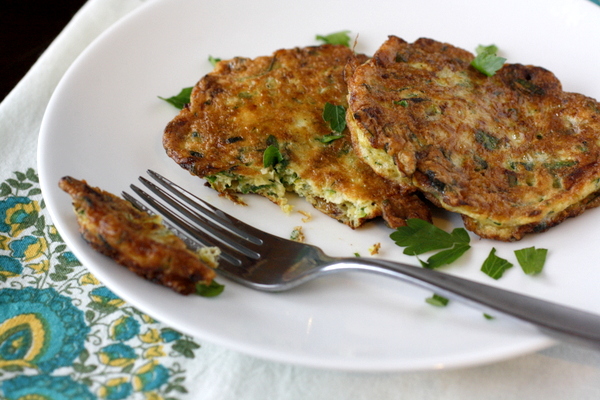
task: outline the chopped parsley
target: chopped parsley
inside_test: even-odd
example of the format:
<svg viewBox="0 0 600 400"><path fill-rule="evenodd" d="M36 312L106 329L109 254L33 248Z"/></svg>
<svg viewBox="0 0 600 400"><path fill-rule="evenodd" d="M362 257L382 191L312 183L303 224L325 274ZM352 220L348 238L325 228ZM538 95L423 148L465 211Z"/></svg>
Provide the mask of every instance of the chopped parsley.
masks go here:
<svg viewBox="0 0 600 400"><path fill-rule="evenodd" d="M208 59L212 66L214 67L220 60L221 62L221 58L216 58L210 55L209 55Z"/></svg>
<svg viewBox="0 0 600 400"><path fill-rule="evenodd" d="M340 139L344 137L344 135L340 134L332 134L330 135L326 135L315 139L318 141L325 144L330 143L336 140Z"/></svg>
<svg viewBox="0 0 600 400"><path fill-rule="evenodd" d="M278 147L274 145L269 145L264 152L263 157L263 165L265 168L272 167L284 160L280 152Z"/></svg>
<svg viewBox="0 0 600 400"><path fill-rule="evenodd" d="M279 149L278 141L275 136L269 135L266 142L268 146L265 150L263 154L263 166L266 168L270 167L274 167L283 161L283 157Z"/></svg>
<svg viewBox="0 0 600 400"><path fill-rule="evenodd" d="M454 262L470 248L470 238L467 232L464 228L456 228L450 233L443 230L426 221L419 219L407 219L407 225L396 229L389 237L399 246L405 247L404 254L411 255L419 255L431 251L442 250L432 256L426 261L419 260L423 267L433 269Z"/></svg>
<svg viewBox="0 0 600 400"><path fill-rule="evenodd" d="M190 103L191 94L193 87L189 87L181 89L180 93L174 96L168 98L164 98L160 96L157 96L161 99L169 103L179 109L183 109L186 105Z"/></svg>
<svg viewBox="0 0 600 400"><path fill-rule="evenodd" d="M220 284L214 280L209 284L204 284L200 283L196 285L196 294L203 297L214 297L222 293L225 287L224 285Z"/></svg>
<svg viewBox="0 0 600 400"><path fill-rule="evenodd" d="M537 249L534 247L519 249L514 252L519 263L523 271L528 275L534 275L539 274L542 270L544 266L547 254L547 249L542 249L544 248Z"/></svg>
<svg viewBox="0 0 600 400"><path fill-rule="evenodd" d="M346 113L345 107L340 105L334 105L328 102L324 105L322 116L325 121L329 123L331 130L338 133L342 133L346 126L346 121L345 117Z"/></svg>
<svg viewBox="0 0 600 400"><path fill-rule="evenodd" d="M481 144L486 150L492 151L497 149L499 143L499 139L492 135L482 130L478 130L475 134L475 138L477 142Z"/></svg>
<svg viewBox="0 0 600 400"><path fill-rule="evenodd" d="M425 300L427 303L437 307L446 307L450 300L442 296L435 294L433 294L433 296Z"/></svg>
<svg viewBox="0 0 600 400"><path fill-rule="evenodd" d="M497 281L504 273L507 270L513 266L513 264L502 258L495 255L497 249L493 248L487 258L484 262L480 270Z"/></svg>
<svg viewBox="0 0 600 400"><path fill-rule="evenodd" d="M497 57L498 48L494 45L485 46L479 45L476 50L477 56L472 60L471 64L475 69L487 76L492 76L500 69L501 69L506 59L501 57Z"/></svg>
<svg viewBox="0 0 600 400"><path fill-rule="evenodd" d="M326 35L316 35L316 39L326 44L341 45L348 47L350 46L350 41L351 39L349 35L350 31L346 30L347 31L341 31L333 33Z"/></svg>

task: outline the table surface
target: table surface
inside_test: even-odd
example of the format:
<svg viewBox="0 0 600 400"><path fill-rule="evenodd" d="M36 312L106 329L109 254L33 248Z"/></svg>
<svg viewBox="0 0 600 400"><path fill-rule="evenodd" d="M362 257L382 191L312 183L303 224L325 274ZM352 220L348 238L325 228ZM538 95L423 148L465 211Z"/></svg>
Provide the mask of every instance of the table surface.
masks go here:
<svg viewBox="0 0 600 400"><path fill-rule="evenodd" d="M0 64L0 102L8 94L81 7L87 0L62 0L58 2L51 2L39 0L27 0L23 1L2 1L0 16L0 53L2 60Z"/></svg>

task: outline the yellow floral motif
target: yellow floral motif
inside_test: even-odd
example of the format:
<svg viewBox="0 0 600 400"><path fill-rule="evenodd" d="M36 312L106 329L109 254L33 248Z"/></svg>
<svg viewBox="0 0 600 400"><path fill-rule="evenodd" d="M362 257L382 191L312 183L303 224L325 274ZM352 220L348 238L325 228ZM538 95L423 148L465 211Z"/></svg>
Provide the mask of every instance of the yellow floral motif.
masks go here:
<svg viewBox="0 0 600 400"><path fill-rule="evenodd" d="M146 314L142 314L141 316L143 321L148 324L152 324L156 323L156 320L155 320L151 317Z"/></svg>
<svg viewBox="0 0 600 400"><path fill-rule="evenodd" d="M29 264L28 267L34 270L36 274L46 273L49 270L50 266L50 261L47 259L45 259L40 262L35 264Z"/></svg>
<svg viewBox="0 0 600 400"><path fill-rule="evenodd" d="M157 345L149 348L144 352L143 356L145 359L149 359L154 358L167 356L163 349L163 345Z"/></svg>
<svg viewBox="0 0 600 400"><path fill-rule="evenodd" d="M105 347L98 352L99 361L103 364L115 367L119 367L123 368L128 366L134 363L137 356L134 349L128 346L121 343L117 343Z"/></svg>
<svg viewBox="0 0 600 400"><path fill-rule="evenodd" d="M17 276L18 276L22 273L20 271L2 270L0 270L0 276L2 276L6 278L11 278ZM20 264L19 265L20 267Z"/></svg>
<svg viewBox="0 0 600 400"><path fill-rule="evenodd" d="M38 240L28 246L24 251L24 261L28 262L34 260L39 257L43 255L48 249L48 245L46 239L41 236Z"/></svg>
<svg viewBox="0 0 600 400"><path fill-rule="evenodd" d="M135 362L135 360L133 359L121 358L112 360L102 354L99 355L100 362L104 364L109 366L122 368L126 367Z"/></svg>
<svg viewBox="0 0 600 400"><path fill-rule="evenodd" d="M139 336L140 340L145 343L157 343L162 341L162 339L160 335L160 333L157 329L151 328L153 329L150 329L145 333Z"/></svg>
<svg viewBox="0 0 600 400"><path fill-rule="evenodd" d="M92 299L94 301L105 304L115 307L120 307L126 303L121 299L119 298L111 298L107 299L100 297L102 296L97 296L92 293L90 296Z"/></svg>
<svg viewBox="0 0 600 400"><path fill-rule="evenodd" d="M90 273L87 273L79 278L79 283L82 285L96 285L94 286L100 285L100 281L98 281L95 277L95 276Z"/></svg>
<svg viewBox="0 0 600 400"><path fill-rule="evenodd" d="M148 400L164 400L164 398L162 396L155 392L149 392L145 393L145 399Z"/></svg>
<svg viewBox="0 0 600 400"><path fill-rule="evenodd" d="M124 385L128 385L128 379L125 377L120 377L118 378L114 378L107 381L106 384L101 387L100 388L98 393L99 397L104 398L108 398L115 390Z"/></svg>
<svg viewBox="0 0 600 400"><path fill-rule="evenodd" d="M9 250L8 244L10 240L10 237L4 235L0 235L0 250Z"/></svg>
<svg viewBox="0 0 600 400"><path fill-rule="evenodd" d="M12 223L14 215L18 215L21 213L25 213L30 215L35 213L36 214L41 211L40 207L37 201L33 201L26 203L19 203L14 206L6 211L6 217L4 222L10 226L11 226L11 230L10 234L14 237L16 237L20 235L22 231L26 228L19 224L14 224Z"/></svg>
<svg viewBox="0 0 600 400"><path fill-rule="evenodd" d="M152 360L140 367L132 378L131 383L135 391L140 391L149 392L155 390L163 384L166 383L169 377L169 371L156 360Z"/></svg>

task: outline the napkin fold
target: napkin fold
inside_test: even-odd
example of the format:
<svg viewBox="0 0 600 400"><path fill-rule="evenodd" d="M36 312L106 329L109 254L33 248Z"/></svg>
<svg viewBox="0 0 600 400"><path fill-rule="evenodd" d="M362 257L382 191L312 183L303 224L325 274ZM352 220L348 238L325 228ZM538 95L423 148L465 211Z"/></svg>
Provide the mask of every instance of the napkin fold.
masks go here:
<svg viewBox="0 0 600 400"><path fill-rule="evenodd" d="M183 335L143 314L114 295L82 267L60 240L44 208L37 181L36 146L41 121L52 92L68 68L90 43L114 23L153 0L89 0L15 88L0 105L0 350L0 393L8 399L37 394L56 399L203 399L225 400L284 399L288 400L351 399L361 400L412 399L428 400L459 399L600 399L600 353L567 345L560 345L537 353L483 366L460 369L417 372L363 373L323 370L266 361ZM52 337L52 341L43 342L43 336Z"/></svg>

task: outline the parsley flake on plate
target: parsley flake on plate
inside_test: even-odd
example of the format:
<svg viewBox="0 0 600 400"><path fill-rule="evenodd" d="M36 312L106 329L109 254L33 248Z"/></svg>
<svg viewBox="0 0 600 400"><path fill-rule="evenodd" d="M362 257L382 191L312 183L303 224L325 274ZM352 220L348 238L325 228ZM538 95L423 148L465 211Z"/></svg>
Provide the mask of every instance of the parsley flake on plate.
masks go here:
<svg viewBox="0 0 600 400"><path fill-rule="evenodd" d="M170 97L166 98L159 96L158 97L179 109L183 109L186 105L190 103L191 93L194 87L189 87L181 89L180 93L175 96Z"/></svg>
<svg viewBox="0 0 600 400"><path fill-rule="evenodd" d="M203 297L213 297L217 296L223 292L225 286L213 280L210 284L206 285L207 284L196 284L196 294Z"/></svg>
<svg viewBox="0 0 600 400"><path fill-rule="evenodd" d="M396 229L389 237L399 246L404 248L404 254L411 255L419 255L431 251L442 250L433 255L426 261L419 260L423 267L433 269L454 262L470 248L470 238L467 232L464 228L456 228L450 233L443 230L426 221L419 219L407 219L407 225Z"/></svg>
<svg viewBox="0 0 600 400"><path fill-rule="evenodd" d="M446 307L450 300L442 296L435 294L433 294L433 296L429 298L424 299L427 303L437 307Z"/></svg>
<svg viewBox="0 0 600 400"><path fill-rule="evenodd" d="M507 270L513 266L513 264L506 260L495 255L497 249L493 248L481 267L481 271L496 280L500 278L504 273Z"/></svg>
<svg viewBox="0 0 600 400"><path fill-rule="evenodd" d="M534 275L539 274L542 270L544 266L548 250L543 248L537 249L534 247L519 249L514 252L519 263L523 271L528 275Z"/></svg>

